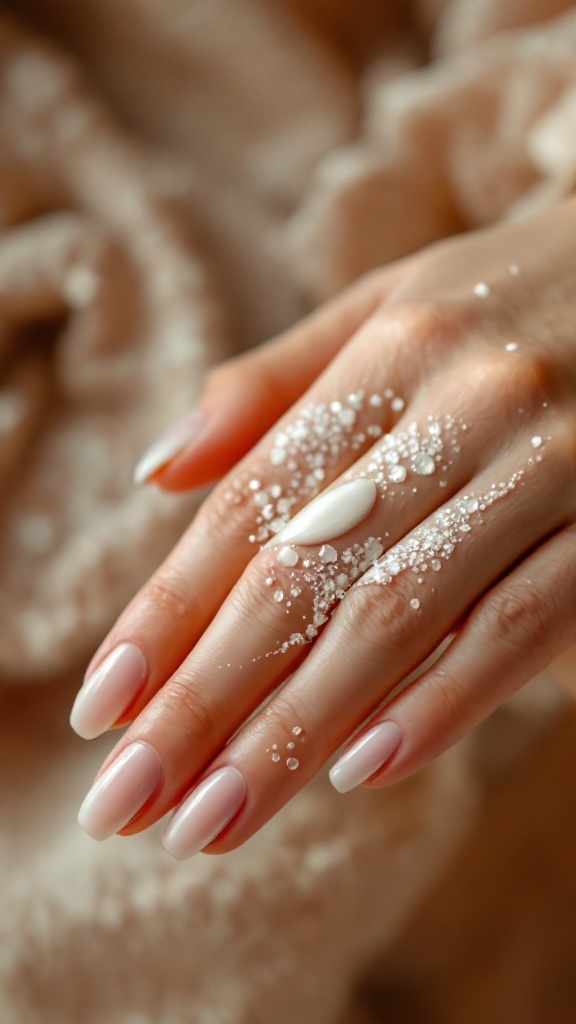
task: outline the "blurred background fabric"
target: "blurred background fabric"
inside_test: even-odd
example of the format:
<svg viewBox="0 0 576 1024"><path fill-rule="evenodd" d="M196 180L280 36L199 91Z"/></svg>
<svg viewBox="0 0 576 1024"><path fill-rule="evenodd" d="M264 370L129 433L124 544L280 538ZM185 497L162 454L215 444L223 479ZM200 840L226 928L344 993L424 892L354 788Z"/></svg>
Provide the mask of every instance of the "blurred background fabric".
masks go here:
<svg viewBox="0 0 576 1024"><path fill-rule="evenodd" d="M0 786L1 796L0 1020L5 1024L346 1024L485 1024L572 1024L576 1016L575 789L576 722L566 692L574 683L574 662L566 658L547 679L537 680L466 741L426 771L390 791L339 796L320 778L244 848L230 855L172 864L159 846L157 832L98 845L79 832L74 813L111 740L83 744L69 730L66 717L85 664L111 623L188 524L202 496L173 497L131 486L133 463L158 432L198 400L206 371L216 360L262 341L366 271L450 234L532 212L569 194L576 186L576 11L571 3L538 0L162 0L12 0L0 15Z"/></svg>

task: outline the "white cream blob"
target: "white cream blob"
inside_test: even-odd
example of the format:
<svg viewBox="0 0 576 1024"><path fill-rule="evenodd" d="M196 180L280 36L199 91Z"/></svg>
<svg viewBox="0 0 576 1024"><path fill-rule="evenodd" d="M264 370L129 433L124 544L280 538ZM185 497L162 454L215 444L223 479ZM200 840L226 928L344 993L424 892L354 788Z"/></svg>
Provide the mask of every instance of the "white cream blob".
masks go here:
<svg viewBox="0 0 576 1024"><path fill-rule="evenodd" d="M377 494L377 486L372 479L358 479L344 484L321 494L298 513L270 543L311 544L323 543L344 534L364 520L374 506Z"/></svg>

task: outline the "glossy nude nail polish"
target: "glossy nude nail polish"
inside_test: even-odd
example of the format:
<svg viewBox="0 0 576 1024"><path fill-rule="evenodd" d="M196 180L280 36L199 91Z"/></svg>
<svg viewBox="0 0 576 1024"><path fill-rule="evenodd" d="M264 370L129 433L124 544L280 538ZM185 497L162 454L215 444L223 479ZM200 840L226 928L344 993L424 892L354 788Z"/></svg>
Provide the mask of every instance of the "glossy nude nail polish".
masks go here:
<svg viewBox="0 0 576 1024"><path fill-rule="evenodd" d="M230 765L217 770L205 779L184 801L176 811L166 827L162 836L162 842L167 852L177 859L185 859L200 851L216 838L237 813L246 798L246 782L240 771Z"/></svg>
<svg viewBox="0 0 576 1024"><path fill-rule="evenodd" d="M133 478L134 483L138 485L147 483L156 472L166 465L196 439L204 428L205 422L204 416L200 410L193 410L190 414L174 424L155 442L150 446L141 458L134 469Z"/></svg>
<svg viewBox="0 0 576 1024"><path fill-rule="evenodd" d="M376 725L357 740L353 745L335 764L329 772L331 784L341 793L346 793L364 782L386 763L399 747L402 736L401 731L397 724L391 721L386 721Z"/></svg>
<svg viewBox="0 0 576 1024"><path fill-rule="evenodd" d="M109 729L130 706L141 691L147 679L148 669L146 660L140 649L132 643L126 642L118 645L86 680L77 695L70 716L70 724L79 736L85 739L93 739Z"/></svg>
<svg viewBox="0 0 576 1024"><path fill-rule="evenodd" d="M103 840L115 834L129 822L144 805L157 788L162 778L162 767L159 756L151 745L138 741L131 744L124 749L94 784L83 802L78 815L78 823L94 839Z"/></svg>

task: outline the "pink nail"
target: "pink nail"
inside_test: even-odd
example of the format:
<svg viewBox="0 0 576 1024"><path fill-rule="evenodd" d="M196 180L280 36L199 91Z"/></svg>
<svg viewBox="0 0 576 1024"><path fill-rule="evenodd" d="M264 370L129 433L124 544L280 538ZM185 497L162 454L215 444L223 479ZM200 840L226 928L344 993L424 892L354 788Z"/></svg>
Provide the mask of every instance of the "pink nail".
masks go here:
<svg viewBox="0 0 576 1024"><path fill-rule="evenodd" d="M136 465L133 476L134 483L139 485L148 482L157 471L168 463L198 437L205 425L205 419L203 413L199 410L193 410L190 414L173 424L144 454Z"/></svg>
<svg viewBox="0 0 576 1024"><path fill-rule="evenodd" d="M190 857L204 848L226 827L238 811L245 799L246 793L246 783L242 774L233 766L225 766L207 777L178 808L166 827L162 836L162 842L167 852L177 859L184 859Z"/></svg>
<svg viewBox="0 0 576 1024"><path fill-rule="evenodd" d="M148 667L144 655L136 645L127 642L119 645L111 652L95 672L85 681L76 698L70 716L70 725L83 739L91 739L100 735L113 725L117 720L131 705L144 686L148 675Z"/></svg>
<svg viewBox="0 0 576 1024"><path fill-rule="evenodd" d="M359 785L371 776L392 756L400 744L402 736L401 731L397 724L391 721L386 721L376 725L361 737L357 741L335 764L329 772L330 782L341 793L347 792Z"/></svg>
<svg viewBox="0 0 576 1024"><path fill-rule="evenodd" d="M127 824L142 807L157 788L162 776L162 766L157 752L149 744L137 741L131 744L124 749L92 787L81 806L78 816L79 825L94 839L103 840L114 834Z"/></svg>

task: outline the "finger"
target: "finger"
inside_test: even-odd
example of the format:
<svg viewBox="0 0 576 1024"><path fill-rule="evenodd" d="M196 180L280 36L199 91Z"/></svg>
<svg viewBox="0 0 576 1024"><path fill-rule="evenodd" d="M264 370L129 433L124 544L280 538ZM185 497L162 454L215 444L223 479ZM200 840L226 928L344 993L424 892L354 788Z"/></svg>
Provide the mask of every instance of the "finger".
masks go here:
<svg viewBox="0 0 576 1024"><path fill-rule="evenodd" d="M195 644L256 550L326 485L330 484L397 419L404 402L390 386L378 395L369 386L374 377L371 364L375 342L380 346L379 371L383 380L394 381L403 339L395 321L376 314L359 329L354 339L368 364L362 371L360 358L346 347L302 402L298 404L211 495L178 545L121 616L92 661L72 716L73 728L88 739L112 725L133 717L176 669ZM364 387L350 394L351 383L358 380Z"/></svg>
<svg viewBox="0 0 576 1024"><path fill-rule="evenodd" d="M326 367L335 354L394 288L402 273L399 265L387 270L369 274L343 292L340 296L276 338L250 352L223 362L208 374L200 407L170 428L144 455L136 468L134 476L137 483L153 482L170 491L179 491L206 485L223 476L301 396Z"/></svg>
<svg viewBox="0 0 576 1024"><path fill-rule="evenodd" d="M361 783L371 787L386 786L405 778L426 765L467 734L519 688L548 666L552 660L576 642L576 529L572 527L553 537L512 571L478 603L461 631L441 659L364 726L362 732L330 772L335 787L343 793ZM392 736L396 745L392 751L385 748Z"/></svg>
<svg viewBox="0 0 576 1024"><path fill-rule="evenodd" d="M489 476L476 482L472 494L461 495L406 537L380 561L393 572L388 584L353 587L300 667L268 705L234 739L202 774L203 780L227 764L241 772L246 784L246 798L232 823L210 849L222 853L244 842L306 784L340 745L453 630L457 621L503 573L508 565L528 552L540 538L557 527L562 490L556 466L537 487L518 484L488 505L493 489ZM536 495L549 481L551 505L534 515ZM510 465L495 467L498 483L514 477ZM469 501L476 500L488 506L465 517ZM424 555L424 546L439 533L449 533ZM397 732L387 735L391 755L401 740ZM301 729L294 750L288 747L295 724ZM270 760L273 743L281 756L280 768ZM298 770L291 771L286 761L295 755ZM462 525L472 527L457 540ZM439 571L431 566L437 556L441 563ZM415 565L410 565L411 553L416 555ZM516 527L511 537L510 520Z"/></svg>
<svg viewBox="0 0 576 1024"><path fill-rule="evenodd" d="M314 771L400 680L435 647L469 603L502 571L507 557L515 557L549 526L550 509L539 523L536 516L514 536L516 552L502 544L502 517L487 510L514 490L519 477L512 473L510 486L493 487L483 480L477 510L469 512L470 497L461 496L453 511L453 522L446 523L447 511L429 527L425 537L420 537L420 577L411 572L412 564L402 565L399 552L412 552L413 534L387 557L386 568L398 562L395 587L364 587L344 600L317 646L282 691L225 749L225 763L243 765L251 806L232 833L233 845L259 827ZM169 808L263 698L290 670L291 643L286 645L287 657L278 669L273 658L259 658L257 654L277 649L284 611L286 635L291 641L303 605L299 597L292 608L265 598L265 587L257 588L252 577L260 561L265 565L274 552L267 550L252 565L186 663L136 721L110 759L112 763L128 747L141 744L154 751L162 770L162 788L135 818L127 831L136 831L152 823ZM405 596L424 584L423 554L425 538L439 537L448 528L452 553L464 537L469 551L465 566L459 558L451 572L451 589L436 585L440 578L432 565L425 624ZM294 727L299 726L308 742L304 765L297 783L271 777L263 760L263 737L272 751L281 738L285 747ZM483 544L473 543L463 528L474 515L490 520L482 525ZM222 651L232 649L241 663L222 664ZM526 497L518 486L517 507L510 513L519 519ZM444 536L436 543L439 558L448 550L449 542ZM106 805L99 796L95 809ZM84 823L90 828L90 813Z"/></svg>
<svg viewBox="0 0 576 1024"><path fill-rule="evenodd" d="M378 370L381 379L393 380L399 376L406 318L376 315L356 334L354 347L340 354L310 394L325 401L301 405L279 425L280 431L265 439L250 457L209 499L184 538L123 614L93 660L70 717L78 734L90 739L111 726L133 719L178 667L197 642L252 555L251 542L264 542L323 485L331 482L374 437L386 430L404 403L389 387L380 394L369 391L365 384L375 376L371 366L375 345L379 347ZM375 518L364 525L373 525L375 538L381 528L383 545L393 543L437 506L442 488L444 498L464 486L481 459L490 457L495 449L488 430L493 416L487 394L496 400L507 377L492 355L489 370L477 366L473 390L465 366L466 389L458 374L453 374L449 388L444 381L442 359L435 359L442 404L455 412L443 420L425 420L426 426L414 433L408 414L398 421L397 428L356 464L355 473L373 477L386 500L394 502L395 517L387 526L374 508ZM411 359L416 361L414 389L418 395L418 368L435 387L430 367L421 357L420 337L428 340L435 326L426 319L417 326ZM478 398L476 423L457 437L460 407L469 403L472 393ZM347 395L351 381L364 383L365 387ZM274 458L281 442L284 459ZM329 401L330 397L345 394L347 398Z"/></svg>

